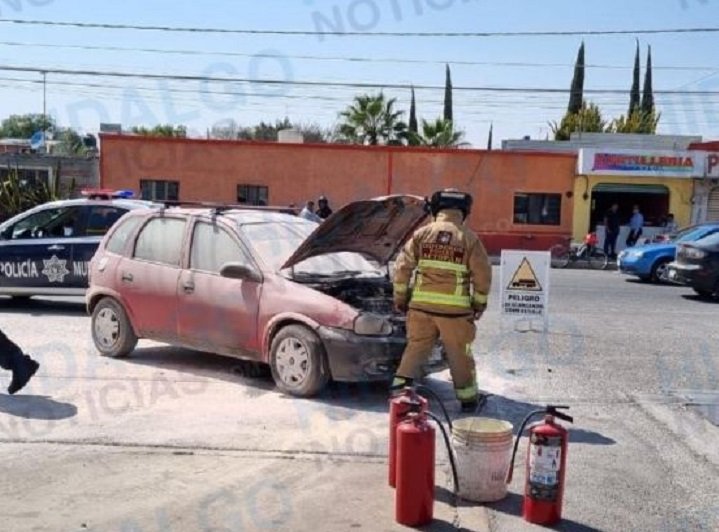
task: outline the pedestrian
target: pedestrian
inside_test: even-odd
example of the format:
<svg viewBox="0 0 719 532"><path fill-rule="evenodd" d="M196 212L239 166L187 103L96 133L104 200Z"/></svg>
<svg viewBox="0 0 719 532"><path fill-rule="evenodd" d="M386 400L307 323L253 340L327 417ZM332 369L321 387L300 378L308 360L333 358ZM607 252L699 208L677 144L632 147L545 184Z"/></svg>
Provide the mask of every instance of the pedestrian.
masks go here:
<svg viewBox="0 0 719 532"><path fill-rule="evenodd" d="M630 247L634 246L642 235L643 232L644 218L641 213L638 205L634 205L632 215L629 222L630 230L626 240L626 245Z"/></svg>
<svg viewBox="0 0 719 532"><path fill-rule="evenodd" d="M618 204L614 203L605 215L604 220L605 233L604 246L604 252L609 259L616 259L616 243L620 229L620 220L618 212L619 208Z"/></svg>
<svg viewBox="0 0 719 532"><path fill-rule="evenodd" d="M664 225L666 234L675 234L678 230L678 225L674 217L673 213L668 213L667 218Z"/></svg>
<svg viewBox="0 0 719 532"><path fill-rule="evenodd" d="M333 211L329 206L328 200L325 196L321 196L318 200L318 209L316 213L322 220L327 219L331 215Z"/></svg>
<svg viewBox="0 0 719 532"><path fill-rule="evenodd" d="M23 353L21 349L0 330L0 365L3 369L12 371L12 379L7 392L12 395L22 389L39 368L39 363Z"/></svg>
<svg viewBox="0 0 719 532"><path fill-rule="evenodd" d="M321 222L322 220L314 211L314 202L311 200L307 201L305 206L300 212L298 216L307 220L317 222Z"/></svg>
<svg viewBox="0 0 719 532"><path fill-rule="evenodd" d="M472 204L472 196L452 189L435 192L429 204L434 221L417 230L401 252L396 263L394 283L394 302L397 312L407 312L407 344L391 387L393 392L412 384L415 379L421 376L422 367L429 357L439 337L445 346L455 391L463 412L475 412L479 401L475 364L471 349L476 333L475 321L481 317L486 307L491 281L491 266L485 249L478 236L464 225ZM416 270L414 289L410 290L409 282Z"/></svg>

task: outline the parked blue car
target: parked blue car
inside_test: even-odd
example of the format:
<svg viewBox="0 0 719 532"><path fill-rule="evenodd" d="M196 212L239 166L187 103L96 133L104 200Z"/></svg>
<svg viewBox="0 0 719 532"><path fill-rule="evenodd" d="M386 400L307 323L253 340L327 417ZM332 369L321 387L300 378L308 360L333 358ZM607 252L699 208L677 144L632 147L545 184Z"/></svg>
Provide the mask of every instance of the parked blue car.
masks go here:
<svg viewBox="0 0 719 532"><path fill-rule="evenodd" d="M685 242L692 242L719 231L719 222L710 222L687 227L670 236L668 240L657 243L644 244L625 249L619 254L617 263L620 272L627 275L635 276L644 281L660 282L665 279L668 264L674 261L678 244Z"/></svg>

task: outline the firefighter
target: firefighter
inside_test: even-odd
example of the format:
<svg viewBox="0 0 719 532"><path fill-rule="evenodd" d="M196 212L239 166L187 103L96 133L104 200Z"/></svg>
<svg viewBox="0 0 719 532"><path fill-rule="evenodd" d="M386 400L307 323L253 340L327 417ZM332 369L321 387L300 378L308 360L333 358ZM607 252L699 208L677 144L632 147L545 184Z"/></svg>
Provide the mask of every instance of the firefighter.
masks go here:
<svg viewBox="0 0 719 532"><path fill-rule="evenodd" d="M396 262L394 282L394 305L399 312L407 312L407 345L392 385L392 392L411 384L420 375L422 367L427 361L439 336L444 344L457 397L464 412L474 412L478 406L479 398L471 346L476 334L475 321L480 318L486 307L491 281L491 265L484 247L477 236L463 224L471 210L472 200L471 195L451 189L436 192L429 203L433 222L417 230L409 242L405 245ZM411 291L409 286L413 272L416 280Z"/></svg>
<svg viewBox="0 0 719 532"><path fill-rule="evenodd" d="M39 363L23 353L21 349L0 330L0 366L4 369L12 371L12 379L7 392L12 395L24 387L39 368Z"/></svg>

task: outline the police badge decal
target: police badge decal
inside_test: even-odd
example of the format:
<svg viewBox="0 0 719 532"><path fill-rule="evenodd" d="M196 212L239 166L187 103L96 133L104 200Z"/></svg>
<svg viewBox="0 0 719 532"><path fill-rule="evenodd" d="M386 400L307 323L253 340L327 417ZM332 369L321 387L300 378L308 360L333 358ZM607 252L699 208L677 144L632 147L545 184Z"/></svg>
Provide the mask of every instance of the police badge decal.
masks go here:
<svg viewBox="0 0 719 532"><path fill-rule="evenodd" d="M70 273L66 266L67 261L58 259L57 255L54 255L48 260L43 259L44 267L42 274L48 277L48 281L51 283L60 283L64 282L64 277Z"/></svg>

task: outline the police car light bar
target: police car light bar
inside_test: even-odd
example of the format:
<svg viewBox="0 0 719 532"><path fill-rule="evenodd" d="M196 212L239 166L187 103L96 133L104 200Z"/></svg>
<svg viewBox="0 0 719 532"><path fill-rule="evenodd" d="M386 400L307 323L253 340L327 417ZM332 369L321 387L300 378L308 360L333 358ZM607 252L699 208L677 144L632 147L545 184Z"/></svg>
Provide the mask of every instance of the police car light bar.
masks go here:
<svg viewBox="0 0 719 532"><path fill-rule="evenodd" d="M81 195L90 199L130 199L134 197L134 192L131 190L120 190L93 188L88 188L81 191Z"/></svg>

